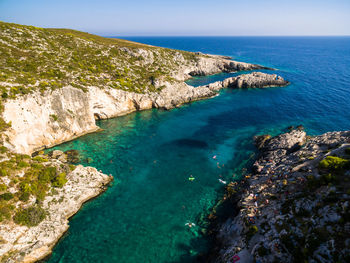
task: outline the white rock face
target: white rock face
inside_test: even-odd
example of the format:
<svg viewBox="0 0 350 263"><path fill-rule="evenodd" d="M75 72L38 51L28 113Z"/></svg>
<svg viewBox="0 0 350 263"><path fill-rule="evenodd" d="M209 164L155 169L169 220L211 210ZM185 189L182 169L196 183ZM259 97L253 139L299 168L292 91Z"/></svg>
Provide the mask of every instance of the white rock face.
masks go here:
<svg viewBox="0 0 350 263"><path fill-rule="evenodd" d="M49 93L49 91L43 95L38 92L21 97L15 100L8 100L4 105L3 116L6 122L11 122L11 127L6 132L9 138L9 145L4 144L16 152L29 154L39 147L46 146L51 146L92 131L96 131L98 128L95 124L94 116L91 112L89 100L89 94L72 87L66 87Z"/></svg>
<svg viewBox="0 0 350 263"><path fill-rule="evenodd" d="M161 108L170 109L185 103L197 100L216 96L219 89L230 87L236 88L247 87L259 87L284 85L288 83L281 78L274 75L253 72L253 73L244 75L213 83L206 86L193 87L183 82L158 82L158 86L166 86L158 93L149 93L143 94L108 88L101 89L96 87L88 86L86 92L76 88L69 86L42 94L38 91L13 100L7 100L4 104L3 118L7 122L11 122L11 127L5 132L9 140L4 145L15 152L29 154L40 149L53 146L99 129L95 123L95 119L105 119L123 115L139 110L144 110L154 108ZM204 74L215 72L229 68L236 69L258 67L254 65L226 60L220 57L215 59L210 56L207 60L201 59L197 68ZM243 80L244 85L236 86L237 80ZM181 79L186 79L187 73L183 70Z"/></svg>
<svg viewBox="0 0 350 263"><path fill-rule="evenodd" d="M94 168L78 165L74 171L67 175L68 182L61 188L57 188L57 194L47 196L43 202L43 207L48 213L45 219L37 226L29 228L25 226L21 226L14 224L0 224L0 236L3 240L0 244L0 255L4 255L11 251L16 251L15 255L5 262L35 262L50 254L53 247L58 240L68 230L68 219L78 211L84 202L98 195L104 190L104 186L108 184L112 179L112 177L99 172Z"/></svg>
<svg viewBox="0 0 350 263"><path fill-rule="evenodd" d="M218 90L224 88L261 88L279 86L285 86L289 84L289 82L285 80L281 77L275 74L269 74L258 72L254 72L249 74L244 74L234 77L228 78L222 81L218 81L210 84L206 86L212 90Z"/></svg>

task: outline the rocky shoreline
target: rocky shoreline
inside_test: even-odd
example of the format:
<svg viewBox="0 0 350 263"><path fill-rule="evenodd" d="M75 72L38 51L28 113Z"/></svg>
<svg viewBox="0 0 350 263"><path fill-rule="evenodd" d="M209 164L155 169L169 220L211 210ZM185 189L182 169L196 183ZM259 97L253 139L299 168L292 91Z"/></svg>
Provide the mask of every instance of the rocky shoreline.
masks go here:
<svg viewBox="0 0 350 263"><path fill-rule="evenodd" d="M205 86L193 87L183 82L171 83L157 83L165 86L160 93L139 94L111 88L102 89L95 87L87 87L87 92L69 86L43 94L35 92L13 100L7 100L4 104L3 118L7 122L11 122L11 126L5 133L9 140L4 143L7 148L19 153L30 154L35 151L54 146L98 129L95 123L95 119L106 119L124 115L136 111L146 110L152 108L171 109L185 103L217 96L220 89L227 88L259 88L288 85L290 83L275 74L269 74L257 72L253 72L213 83ZM208 68L207 72L212 72Z"/></svg>
<svg viewBox="0 0 350 263"><path fill-rule="evenodd" d="M54 192L47 196L42 202L42 207L46 212L46 217L39 225L30 227L18 225L13 223L9 224L0 224L0 238L1 236L0 248L1 262L27 262L25 263L35 262L46 257L51 253L54 246L68 229L69 218L79 211L82 205L87 201L99 195L106 190L107 185L113 180L113 177L102 173L91 167L85 167L79 164L73 171L67 174L67 181L62 188L56 188ZM65 154L59 151L54 151L54 155L47 163L52 166L61 166L65 164L66 158ZM35 197L26 204L27 208L35 203Z"/></svg>
<svg viewBox="0 0 350 263"><path fill-rule="evenodd" d="M272 138L267 135L255 137L256 144L260 151L260 156L254 164L252 174L247 175L240 183L232 183L227 186L227 193L225 199L232 203L231 217L215 226L214 236L216 245L210 256L209 262L348 262L350 251L350 219L349 206L350 194L349 190L350 162L350 131L338 132L331 132L313 137L307 136L302 126L288 132Z"/></svg>
<svg viewBox="0 0 350 263"><path fill-rule="evenodd" d="M228 78L222 81L218 81L207 85L202 87L210 88L208 89L216 91L225 88L239 89L244 88L260 88L277 87L281 87L291 84L282 78L282 77L275 74L269 74L258 72L253 72L253 73L238 75L240 76Z"/></svg>

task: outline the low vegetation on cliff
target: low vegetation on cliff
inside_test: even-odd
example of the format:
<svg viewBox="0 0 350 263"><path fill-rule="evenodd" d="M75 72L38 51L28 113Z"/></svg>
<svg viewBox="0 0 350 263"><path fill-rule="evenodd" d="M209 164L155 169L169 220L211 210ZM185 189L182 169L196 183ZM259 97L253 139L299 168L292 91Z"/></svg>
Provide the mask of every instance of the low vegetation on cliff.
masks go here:
<svg viewBox="0 0 350 263"><path fill-rule="evenodd" d="M32 158L28 155L16 154L5 152L1 154L0 171L0 222L13 219L16 223L29 226L37 225L45 217L45 213L41 211L40 206L47 194L55 194L55 188L60 188L67 182L66 174L70 172L74 167L64 164L58 166L53 165L48 156L43 155L43 153ZM36 210L39 216L34 216Z"/></svg>
<svg viewBox="0 0 350 263"><path fill-rule="evenodd" d="M47 29L0 22L0 64L2 68L0 75L1 98L15 98L17 94L26 94L36 90L44 91L70 85L85 90L87 86L108 87L143 93L150 91L155 91L162 87L155 87L154 82L159 78L165 78L171 80L176 66L192 62L198 58L193 53L149 46L119 39L111 39L73 30L63 29Z"/></svg>

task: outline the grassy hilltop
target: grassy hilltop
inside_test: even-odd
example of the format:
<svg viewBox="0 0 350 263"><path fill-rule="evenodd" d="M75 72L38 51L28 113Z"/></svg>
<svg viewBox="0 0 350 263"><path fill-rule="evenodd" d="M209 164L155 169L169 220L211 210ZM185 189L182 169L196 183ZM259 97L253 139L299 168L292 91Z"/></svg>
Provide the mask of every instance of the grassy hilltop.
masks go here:
<svg viewBox="0 0 350 263"><path fill-rule="evenodd" d="M119 39L105 38L91 34L68 29L47 29L0 22L0 64L2 68L0 75L0 82L7 82L8 84L1 84L1 97L6 98L14 98L19 94L26 94L34 90L44 91L48 89L54 89L69 85L83 89L87 86L91 85L103 88L107 86L113 88L142 93L150 91L156 92L160 87L156 88L153 84L154 80L161 77L171 80L175 66L180 66L175 57L181 54L186 61L193 61L197 59L193 53L156 47Z"/></svg>

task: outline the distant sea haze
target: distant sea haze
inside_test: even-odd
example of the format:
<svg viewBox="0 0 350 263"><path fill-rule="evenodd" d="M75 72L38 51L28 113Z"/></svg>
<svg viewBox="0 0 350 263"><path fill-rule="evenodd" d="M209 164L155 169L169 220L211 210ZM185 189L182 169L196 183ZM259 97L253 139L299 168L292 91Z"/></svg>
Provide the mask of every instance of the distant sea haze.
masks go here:
<svg viewBox="0 0 350 263"><path fill-rule="evenodd" d="M289 126L303 124L309 134L319 134L329 131L350 129L350 37L125 37L130 40L163 47L231 56L237 60L259 64L278 69L275 73L290 81L291 85L284 87L261 89L224 90L215 98L192 103L170 111L152 110L137 112L114 119L99 122L103 132L88 135L56 147L61 150L78 149L82 156L81 160L91 159L90 165L114 175L115 181L106 193L89 203L72 219L68 233L55 248L52 256L47 262L112 262L125 263L148 262L195 262L196 257L208 249L208 240L201 234L205 229L204 219L223 192L223 185L219 181L239 180L242 173L242 168L248 167L254 159L255 149L252 143L253 135L269 133L273 135L285 130ZM228 73L191 79L188 83L195 86L202 85L234 75ZM185 224L191 222L195 224L190 230Z"/></svg>

